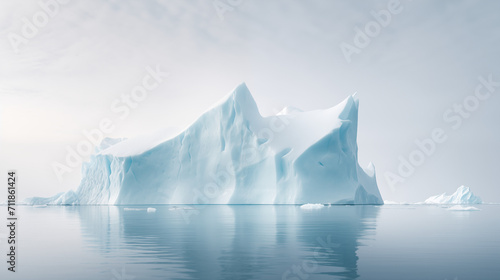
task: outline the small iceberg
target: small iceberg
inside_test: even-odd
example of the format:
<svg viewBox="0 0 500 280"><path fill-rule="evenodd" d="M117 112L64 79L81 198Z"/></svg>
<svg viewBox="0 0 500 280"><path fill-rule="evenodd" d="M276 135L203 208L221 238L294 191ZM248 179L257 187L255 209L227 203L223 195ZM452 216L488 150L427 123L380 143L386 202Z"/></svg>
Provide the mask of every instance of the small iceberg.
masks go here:
<svg viewBox="0 0 500 280"><path fill-rule="evenodd" d="M301 205L300 208L303 209L309 210L316 209L320 209L326 207L322 204L312 204L308 203L308 204Z"/></svg>
<svg viewBox="0 0 500 280"><path fill-rule="evenodd" d="M480 211L481 209L472 206L468 206L457 205L447 208L447 210L452 211Z"/></svg>
<svg viewBox="0 0 500 280"><path fill-rule="evenodd" d="M445 193L428 198L423 204L459 204L457 205L464 204L481 204L483 203L480 197L476 196L471 192L470 188L462 186L457 189L457 191L451 195L448 195Z"/></svg>
<svg viewBox="0 0 500 280"><path fill-rule="evenodd" d="M153 213L157 211L157 209L155 208L125 208L122 210L127 211L145 211L149 213Z"/></svg>
<svg viewBox="0 0 500 280"><path fill-rule="evenodd" d="M34 205L31 207L36 208L45 208L48 206L45 204L43 205Z"/></svg>
<svg viewBox="0 0 500 280"><path fill-rule="evenodd" d="M124 211L143 211L147 209L141 208L143 209L139 208L124 208Z"/></svg>

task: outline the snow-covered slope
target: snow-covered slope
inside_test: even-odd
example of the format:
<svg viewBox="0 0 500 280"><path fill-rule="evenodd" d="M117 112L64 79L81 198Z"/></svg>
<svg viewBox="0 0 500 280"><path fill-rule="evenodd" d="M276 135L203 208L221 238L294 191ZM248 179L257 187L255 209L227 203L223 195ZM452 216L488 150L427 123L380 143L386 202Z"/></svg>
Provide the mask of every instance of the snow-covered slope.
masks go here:
<svg viewBox="0 0 500 280"><path fill-rule="evenodd" d="M218 104L204 114L182 133L158 143L158 137L151 141L112 140L108 138L82 169L83 177L76 194L79 204L283 204L328 203L383 204L376 182L374 166L370 164L364 171L358 164L357 132L358 102L351 96L338 105L329 109L304 112L297 110L287 110L276 116L262 117L253 98L245 84L242 84Z"/></svg>
<svg viewBox="0 0 500 280"><path fill-rule="evenodd" d="M451 195L444 193L440 195L433 196L427 199L424 203L427 204L482 204L481 198L474 195L470 190L470 188L462 186L457 189L457 191Z"/></svg>

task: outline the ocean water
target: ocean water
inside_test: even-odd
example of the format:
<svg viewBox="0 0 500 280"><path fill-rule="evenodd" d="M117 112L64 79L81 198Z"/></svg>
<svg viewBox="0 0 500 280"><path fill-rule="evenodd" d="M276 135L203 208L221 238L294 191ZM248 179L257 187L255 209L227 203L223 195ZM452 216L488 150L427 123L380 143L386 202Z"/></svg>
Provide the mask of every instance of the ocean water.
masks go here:
<svg viewBox="0 0 500 280"><path fill-rule="evenodd" d="M333 206L320 209L305 210L297 206L248 205L178 206L145 206L84 206L35 208L26 206L19 209L17 273L8 272L5 261L1 266L0 279L51 279L99 279L112 280L135 279L139 280L156 279L348 279L450 279L500 279L500 205L480 205L481 211L449 211L445 207L417 205L353 206ZM6 260L6 226L1 229L0 252ZM157 211L146 211L147 207L154 207Z"/></svg>

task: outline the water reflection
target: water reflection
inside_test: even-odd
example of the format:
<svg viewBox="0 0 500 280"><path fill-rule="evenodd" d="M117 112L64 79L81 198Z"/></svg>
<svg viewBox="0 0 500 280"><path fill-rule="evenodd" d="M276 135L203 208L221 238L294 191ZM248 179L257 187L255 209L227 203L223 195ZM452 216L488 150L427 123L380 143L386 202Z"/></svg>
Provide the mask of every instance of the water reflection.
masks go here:
<svg viewBox="0 0 500 280"><path fill-rule="evenodd" d="M333 279L356 279L359 277L358 270L358 258L357 253L358 247L362 245L362 241L366 239L375 232L376 224L379 208L371 206L340 206L336 207L331 207L319 213L301 211L301 217L299 237L303 244L307 244L310 246L304 247L311 253L309 259L312 264L316 263L320 266L317 270L313 270L313 273L323 277L313 277L316 279L332 279L332 276L337 276Z"/></svg>
<svg viewBox="0 0 500 280"><path fill-rule="evenodd" d="M170 206L157 207L156 213L149 213L144 210L125 210L126 207L79 207L74 209L79 213L84 241L106 259L121 259L127 266L127 270L138 279L203 279L302 279L305 275L310 279L358 279L358 260L357 251L363 240L367 238L374 232L379 208L370 206L334 206L316 210L303 210L296 206L217 205L202 207L187 223L182 214L183 210L170 210ZM109 272L110 268L102 266L103 274Z"/></svg>

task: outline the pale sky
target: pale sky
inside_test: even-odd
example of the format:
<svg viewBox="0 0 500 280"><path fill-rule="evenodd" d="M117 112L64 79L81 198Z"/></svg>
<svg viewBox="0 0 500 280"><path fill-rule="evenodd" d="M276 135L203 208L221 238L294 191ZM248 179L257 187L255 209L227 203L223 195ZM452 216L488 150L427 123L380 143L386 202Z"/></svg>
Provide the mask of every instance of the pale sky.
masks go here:
<svg viewBox="0 0 500 280"><path fill-rule="evenodd" d="M59 181L52 168L54 162L65 163L66 147L75 147L84 137L81 131L96 129L103 118L112 119L116 129L107 137L133 137L161 130L185 128L242 81L247 83L263 115L275 114L288 105L306 110L328 108L357 91L360 102L358 141L360 164L365 167L371 160L376 167L379 187L384 200L416 202L436 194L455 191L460 185L467 185L487 202L500 202L498 175L500 151L496 146L500 141L500 88L482 86L481 93L491 95L475 103L473 96L482 76L500 82L500 57L498 53L500 42L500 2L490 1L364 1L271 1L227 0L215 1L221 11L216 9L212 0L186 1L181 0L159 1L69 1L41 7L38 1L0 1L0 170L4 179L7 169L18 169L21 197L46 196L78 187L81 167L74 168ZM392 188L385 175L389 172L398 175L399 157L407 158L417 147L414 141L430 137L436 128L442 129L446 137L413 173ZM110 109L112 103L141 83L149 66L171 74L123 119ZM340 46L344 43L355 46L356 28L362 29L379 26L369 41L347 59ZM460 114L446 111L465 101L474 110ZM375 15L391 14L391 18L374 25ZM5 193L0 191L0 201L5 201Z"/></svg>

